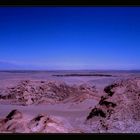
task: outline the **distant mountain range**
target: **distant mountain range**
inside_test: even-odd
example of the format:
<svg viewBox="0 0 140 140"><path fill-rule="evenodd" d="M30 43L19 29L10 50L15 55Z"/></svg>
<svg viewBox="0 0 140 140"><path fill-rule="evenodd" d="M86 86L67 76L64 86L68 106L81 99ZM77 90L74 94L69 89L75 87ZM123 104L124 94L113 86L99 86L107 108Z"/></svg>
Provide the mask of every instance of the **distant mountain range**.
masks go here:
<svg viewBox="0 0 140 140"><path fill-rule="evenodd" d="M45 64L43 65L42 63L42 65L28 64L17 64L13 62L0 61L0 70L47 70L45 69L50 70L55 69L53 70L57 69L55 68L62 69L61 67L57 66L53 65L55 66L51 65L46 66Z"/></svg>
<svg viewBox="0 0 140 140"><path fill-rule="evenodd" d="M43 67L35 65L29 65L31 64L25 65L21 64L17 64L10 62L8 62L0 61L0 70L35 70L33 69L38 70L43 69Z"/></svg>
<svg viewBox="0 0 140 140"><path fill-rule="evenodd" d="M1 62L0 60L0 70L9 70L22 69L22 67L13 63L5 62Z"/></svg>
<svg viewBox="0 0 140 140"><path fill-rule="evenodd" d="M49 66L43 65L41 66L29 64L25 65L26 64L17 64L13 62L0 61L0 70L3 70L1 71L6 70L64 70L66 69L64 69L61 67L50 65L52 66L48 65ZM113 69L109 71L116 70L118 71L119 70L123 71L121 70L126 71L134 71L139 72L140 70L140 69ZM108 69L86 69L89 70L110 70ZM79 70L81 69L71 69L73 70ZM72 70L70 69L69 69L67 68L66 70Z"/></svg>
<svg viewBox="0 0 140 140"><path fill-rule="evenodd" d="M0 60L0 70L26 70L39 69L39 67L32 65L21 65L23 64L19 65L21 64L17 64L10 62L1 62Z"/></svg>

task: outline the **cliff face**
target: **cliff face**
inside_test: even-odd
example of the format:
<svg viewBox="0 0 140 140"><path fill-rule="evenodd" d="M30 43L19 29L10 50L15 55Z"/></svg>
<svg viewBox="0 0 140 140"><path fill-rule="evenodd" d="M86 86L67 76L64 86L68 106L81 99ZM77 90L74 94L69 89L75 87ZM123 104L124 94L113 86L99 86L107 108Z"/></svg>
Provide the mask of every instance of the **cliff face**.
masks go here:
<svg viewBox="0 0 140 140"><path fill-rule="evenodd" d="M91 110L91 111L87 117L86 122L88 124L89 124L93 131L94 132L112 132L125 133L127 132L131 133L140 132L140 126L139 128L140 122L140 80L138 79L129 79L127 80L121 80L123 81L113 83L113 84L106 87L105 86L104 93L105 91L104 96L102 96L97 106Z"/></svg>

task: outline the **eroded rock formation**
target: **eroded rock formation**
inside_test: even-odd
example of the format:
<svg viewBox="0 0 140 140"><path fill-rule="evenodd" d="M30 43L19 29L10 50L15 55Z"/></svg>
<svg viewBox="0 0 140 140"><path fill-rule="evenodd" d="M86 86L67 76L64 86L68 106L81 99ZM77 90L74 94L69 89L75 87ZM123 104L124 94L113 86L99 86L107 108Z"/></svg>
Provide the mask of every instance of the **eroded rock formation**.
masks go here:
<svg viewBox="0 0 140 140"><path fill-rule="evenodd" d="M39 81L35 81L23 80L25 81L21 81L17 86L11 88L1 89L0 92L0 99L3 100L11 100L11 102L23 105L37 104L44 103L52 103L61 102L67 99L69 101L83 101L84 99L91 98L96 95L97 92L95 87L91 87L84 84L79 86L73 85L74 86L70 86L64 83L54 82Z"/></svg>
<svg viewBox="0 0 140 140"><path fill-rule="evenodd" d="M126 80L123 80L115 83L106 87L105 86L104 92L105 90L105 95L101 97L101 98L97 106L91 110L91 111L87 117L86 122L90 125L93 130L93 132L112 132L127 133L125 132L131 133L140 132L140 85L140 80L138 79L130 79Z"/></svg>
<svg viewBox="0 0 140 140"><path fill-rule="evenodd" d="M63 120L56 118L52 116L48 116L44 114L40 114L36 116L33 118L29 119L29 118L27 119L24 114L17 110L12 110L6 117L0 120L0 133L70 133L75 132L78 130L74 130L70 125L65 124Z"/></svg>

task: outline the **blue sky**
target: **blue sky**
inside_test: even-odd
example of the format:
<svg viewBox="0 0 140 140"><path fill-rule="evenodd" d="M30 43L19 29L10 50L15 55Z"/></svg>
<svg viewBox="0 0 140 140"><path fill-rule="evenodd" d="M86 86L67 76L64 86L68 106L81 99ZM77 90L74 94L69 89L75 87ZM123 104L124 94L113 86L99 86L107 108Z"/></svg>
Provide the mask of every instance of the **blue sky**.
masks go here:
<svg viewBox="0 0 140 140"><path fill-rule="evenodd" d="M23 66L27 69L32 69L36 68L41 69L140 69L140 7L0 7L0 62L4 63L8 63L16 65Z"/></svg>

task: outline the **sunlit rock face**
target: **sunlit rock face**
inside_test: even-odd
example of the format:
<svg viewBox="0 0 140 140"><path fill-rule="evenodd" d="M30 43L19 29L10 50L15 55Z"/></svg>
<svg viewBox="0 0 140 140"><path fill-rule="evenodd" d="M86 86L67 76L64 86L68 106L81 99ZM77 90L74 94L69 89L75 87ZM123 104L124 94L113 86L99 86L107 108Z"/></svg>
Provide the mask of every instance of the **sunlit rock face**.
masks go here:
<svg viewBox="0 0 140 140"><path fill-rule="evenodd" d="M113 84L106 87L105 88L104 90L105 92L104 96L102 96L97 106L93 108L87 117L86 122L91 128L92 128L93 132L107 132L132 133L136 133L140 132L140 126L139 128L140 120L140 88L139 83L140 85L140 80L138 79L127 79L129 80L124 80L117 82L113 83Z"/></svg>

